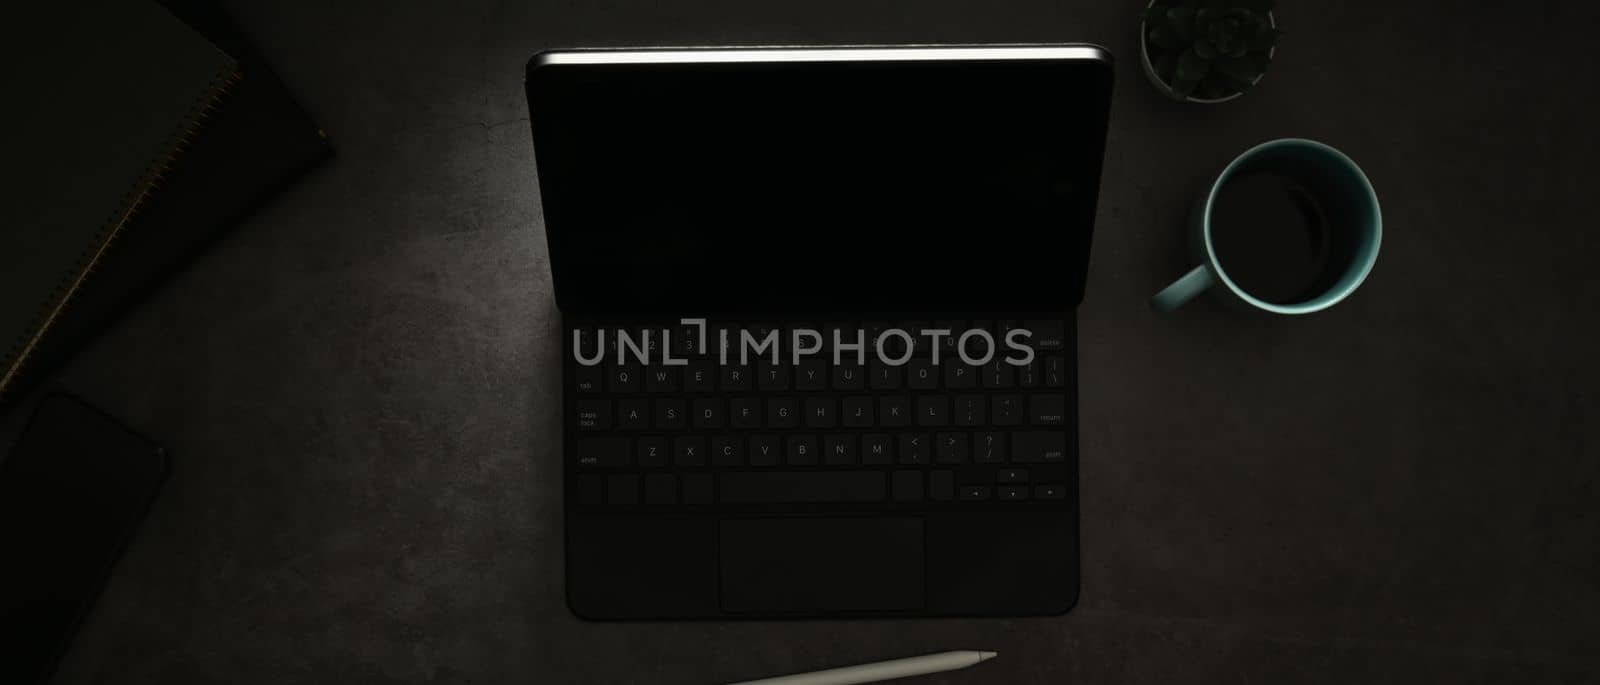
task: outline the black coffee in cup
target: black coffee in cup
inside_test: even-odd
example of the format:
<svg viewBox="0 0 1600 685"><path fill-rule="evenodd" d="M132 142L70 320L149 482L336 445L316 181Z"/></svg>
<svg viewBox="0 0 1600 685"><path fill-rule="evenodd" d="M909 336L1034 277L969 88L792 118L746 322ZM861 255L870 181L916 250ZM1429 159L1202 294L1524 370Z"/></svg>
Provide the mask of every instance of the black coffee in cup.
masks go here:
<svg viewBox="0 0 1600 685"><path fill-rule="evenodd" d="M1298 315L1319 312L1342 301L1364 282L1375 263L1382 240L1382 221L1378 198L1366 176L1348 156L1325 144L1301 138L1283 138L1262 143L1238 155L1206 189L1190 219L1190 248L1198 264L1154 295L1150 303L1155 310L1169 313L1203 292L1214 292L1226 302L1278 315Z"/></svg>
<svg viewBox="0 0 1600 685"><path fill-rule="evenodd" d="M1263 301L1276 304L1292 304L1312 299L1332 287L1349 263L1350 235L1341 236L1335 221L1318 198L1317 179L1274 168L1242 168L1226 180L1214 200L1211 215L1211 242L1222 270L1243 291Z"/></svg>

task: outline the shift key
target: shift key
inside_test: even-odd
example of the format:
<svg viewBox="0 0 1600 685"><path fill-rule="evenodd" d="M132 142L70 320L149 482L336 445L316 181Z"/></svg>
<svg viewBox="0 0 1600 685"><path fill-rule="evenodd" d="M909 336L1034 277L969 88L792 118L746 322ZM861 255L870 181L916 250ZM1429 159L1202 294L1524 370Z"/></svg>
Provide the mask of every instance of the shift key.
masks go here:
<svg viewBox="0 0 1600 685"><path fill-rule="evenodd" d="M577 459L578 465L582 467L615 468L628 466L630 460L628 440L624 438L585 438L578 440Z"/></svg>
<svg viewBox="0 0 1600 685"><path fill-rule="evenodd" d="M1017 463L1029 463L1062 461L1066 459L1066 433L1062 431L1027 431L1014 433L1011 437L1011 461Z"/></svg>

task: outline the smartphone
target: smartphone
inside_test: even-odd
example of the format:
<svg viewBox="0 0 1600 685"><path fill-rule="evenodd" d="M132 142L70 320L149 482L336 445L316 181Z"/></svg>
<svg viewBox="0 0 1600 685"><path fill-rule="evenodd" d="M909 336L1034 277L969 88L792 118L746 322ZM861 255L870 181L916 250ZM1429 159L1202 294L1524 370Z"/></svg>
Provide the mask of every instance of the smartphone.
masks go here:
<svg viewBox="0 0 1600 685"><path fill-rule="evenodd" d="M43 399L8 456L0 464L0 684L44 683L50 678L80 622L84 619L124 547L132 538L166 476L169 461L163 449L103 413L70 396L56 393Z"/></svg>

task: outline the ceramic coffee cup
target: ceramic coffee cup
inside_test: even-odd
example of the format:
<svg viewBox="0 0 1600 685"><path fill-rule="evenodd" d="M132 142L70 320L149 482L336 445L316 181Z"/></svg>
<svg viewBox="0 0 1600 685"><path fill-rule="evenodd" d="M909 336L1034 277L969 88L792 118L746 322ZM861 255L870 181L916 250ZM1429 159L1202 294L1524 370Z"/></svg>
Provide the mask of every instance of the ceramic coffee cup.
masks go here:
<svg viewBox="0 0 1600 685"><path fill-rule="evenodd" d="M1294 315L1321 311L1345 299L1361 285L1374 266L1381 245L1382 223L1378 198L1365 174L1348 156L1326 144L1304 139L1275 139L1247 150L1226 166L1195 205L1189 227L1191 249L1198 265L1154 296L1152 306L1159 311L1171 311L1207 290L1226 302L1275 314ZM1240 187L1244 184L1277 184L1294 190L1293 202L1279 203L1304 208L1308 219L1284 230L1308 232L1306 241L1293 234L1290 241L1311 242L1311 249L1324 251L1316 255L1295 254L1295 259L1277 260L1288 272L1255 276L1263 267L1270 272L1274 263L1271 254L1252 253L1252 243L1282 243L1276 226L1252 227L1259 234L1240 233L1231 226L1224 228L1225 239L1219 239L1216 223L1221 203L1224 217L1250 216L1250 196ZM1263 289L1251 290L1252 283L1269 283L1304 276L1307 288L1287 297L1269 297ZM1263 208L1263 216L1277 216ZM1268 190L1267 201L1276 200Z"/></svg>

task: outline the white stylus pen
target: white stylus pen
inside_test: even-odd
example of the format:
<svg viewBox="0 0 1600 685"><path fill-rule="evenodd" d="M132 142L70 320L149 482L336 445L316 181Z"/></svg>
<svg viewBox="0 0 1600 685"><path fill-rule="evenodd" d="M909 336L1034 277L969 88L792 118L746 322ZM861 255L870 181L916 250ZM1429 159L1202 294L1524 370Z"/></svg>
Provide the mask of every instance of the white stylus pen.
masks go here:
<svg viewBox="0 0 1600 685"><path fill-rule="evenodd" d="M961 669L969 667L997 656L997 651L950 651L940 653L798 674L731 684L736 685L853 685Z"/></svg>

